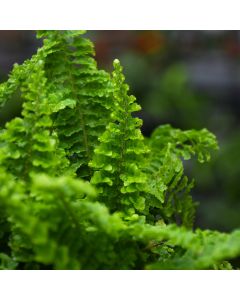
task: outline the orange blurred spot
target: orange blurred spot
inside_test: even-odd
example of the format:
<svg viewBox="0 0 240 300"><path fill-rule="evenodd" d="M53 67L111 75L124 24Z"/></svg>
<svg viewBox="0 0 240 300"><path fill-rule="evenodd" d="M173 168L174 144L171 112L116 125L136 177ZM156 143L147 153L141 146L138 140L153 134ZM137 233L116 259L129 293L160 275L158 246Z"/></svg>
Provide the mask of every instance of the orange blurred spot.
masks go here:
<svg viewBox="0 0 240 300"><path fill-rule="evenodd" d="M165 38L161 32L157 31L146 31L148 32L144 32L136 38L135 46L137 50L146 54L153 54L158 52L164 47L165 43Z"/></svg>

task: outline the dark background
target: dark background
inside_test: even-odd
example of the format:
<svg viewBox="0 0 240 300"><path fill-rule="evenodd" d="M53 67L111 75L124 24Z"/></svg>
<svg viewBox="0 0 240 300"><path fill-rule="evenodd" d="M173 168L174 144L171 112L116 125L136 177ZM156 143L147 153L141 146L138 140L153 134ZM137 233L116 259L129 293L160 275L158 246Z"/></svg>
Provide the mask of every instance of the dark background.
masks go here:
<svg viewBox="0 0 240 300"><path fill-rule="evenodd" d="M240 31L91 31L86 34L94 41L96 48L96 57L100 68L111 70L113 58L119 58L124 67L124 73L133 93L137 98L143 109L139 116L144 119L143 133L148 136L157 125L169 123L176 127L183 129L200 129L205 127L215 133L219 141L220 150L214 154L211 163L202 165L194 161L185 165L188 176L196 178L196 186L193 192L193 196L199 203L196 225L206 228L228 231L240 226L240 83ZM35 33L31 31L0 31L0 82L5 80L14 63L21 63L35 52L41 41L35 39ZM20 113L20 106L13 102L8 105L0 114L0 121L1 125Z"/></svg>

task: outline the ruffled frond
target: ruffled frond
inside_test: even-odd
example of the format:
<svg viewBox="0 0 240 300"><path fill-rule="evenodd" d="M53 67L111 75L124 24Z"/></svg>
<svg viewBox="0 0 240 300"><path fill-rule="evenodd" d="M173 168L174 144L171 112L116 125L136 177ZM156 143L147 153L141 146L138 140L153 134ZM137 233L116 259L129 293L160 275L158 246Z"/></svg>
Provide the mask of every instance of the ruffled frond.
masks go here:
<svg viewBox="0 0 240 300"><path fill-rule="evenodd" d="M140 110L140 106L135 101L135 97L127 95L129 87L124 82L124 77L122 73L122 68L118 60L114 60L114 69L112 78L114 89L113 98L114 106L111 115L111 122L107 125L106 130L99 139L100 145L95 148L93 160L90 165L95 171L93 176L91 182L98 187L99 195L101 201L107 204L111 211L124 210L130 215L137 211L144 211L145 207L145 200L143 193L145 189L146 177L142 170L144 166L145 156L148 152L147 148L144 144L144 139L140 130L142 123L140 119L132 116L132 113Z"/></svg>
<svg viewBox="0 0 240 300"><path fill-rule="evenodd" d="M231 264L226 261L240 255L240 231L236 230L229 234L207 230L203 231L198 229L196 232L191 232L183 229L170 226L159 230L159 236L156 240L161 236L161 239L169 240L166 243L168 247L168 256L163 258L159 256L158 262L151 265L147 268L154 269L227 269L232 269ZM157 243L152 243L150 248L153 249L154 253L157 255L161 254L161 250L162 246ZM157 228L152 228L153 232L150 233L157 236Z"/></svg>
<svg viewBox="0 0 240 300"><path fill-rule="evenodd" d="M146 172L148 175L148 192L151 196L148 197L148 203L151 214L150 219L157 221L162 219L167 223L177 223L185 226L191 228L193 224L197 204L193 202L190 193L193 186L193 181L189 182L188 178L184 174L184 168L182 160L186 160L191 158L195 154L202 163L210 159L210 151L218 148L215 136L205 129L199 131L195 130L182 131L178 129L174 129L169 125L164 125L157 128L150 137L147 142L151 150L149 157L149 163Z"/></svg>
<svg viewBox="0 0 240 300"><path fill-rule="evenodd" d="M109 113L108 109L111 104L111 100L110 95L112 91L108 73L97 69L96 61L93 59L94 51L93 44L87 39L82 37L83 31L47 31L41 33L39 36L44 38L44 47L51 47L51 51L48 51L45 67L49 87L55 99L56 106L53 109L53 127L60 139L60 146L65 150L70 162L76 170L79 176L89 179L91 174L88 163L92 158L94 148L98 143L98 138L103 132L109 120Z"/></svg>
<svg viewBox="0 0 240 300"><path fill-rule="evenodd" d="M169 125L161 125L152 133L150 141L151 147L156 152L161 151L169 142L172 146L172 152L185 160L189 159L193 156L197 156L198 161L201 163L210 161L211 155L211 151L219 149L216 138L213 134L206 129L198 130L191 130L181 131L183 130L173 128Z"/></svg>
<svg viewBox="0 0 240 300"><path fill-rule="evenodd" d="M2 164L9 172L20 178L28 179L32 172L47 172L52 175L61 173L68 164L64 151L58 148L58 137L51 134L52 128L51 111L48 106L48 95L46 87L46 79L44 71L44 62L40 60L31 67L31 71L26 79L21 85L21 93L24 100L22 113L22 117L15 118L6 125L6 129L1 132L0 137L1 144L0 149L0 156Z"/></svg>

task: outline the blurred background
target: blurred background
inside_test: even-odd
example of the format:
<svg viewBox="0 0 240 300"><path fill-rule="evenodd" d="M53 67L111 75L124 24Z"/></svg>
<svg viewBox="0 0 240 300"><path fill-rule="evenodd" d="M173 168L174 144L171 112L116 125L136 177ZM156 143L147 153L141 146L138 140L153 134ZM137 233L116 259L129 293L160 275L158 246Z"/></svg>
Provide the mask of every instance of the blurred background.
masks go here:
<svg viewBox="0 0 240 300"><path fill-rule="evenodd" d="M194 199L199 202L196 225L205 228L229 231L240 226L240 64L240 31L91 31L86 34L95 42L96 56L99 67L111 71L113 58L119 58L122 63L127 81L131 88L131 93L135 95L142 107L141 117L144 121L143 132L147 137L157 125L168 123L183 130L194 128L199 129L206 127L215 134L219 140L220 150L214 153L210 164L202 164L194 161L186 165L186 171L189 177L195 177L196 183L193 193ZM0 31L0 82L4 81L15 62L21 63L33 54L42 42L35 39L35 33L31 31ZM13 102L6 106L0 114L0 121L1 125L20 113L20 105Z"/></svg>

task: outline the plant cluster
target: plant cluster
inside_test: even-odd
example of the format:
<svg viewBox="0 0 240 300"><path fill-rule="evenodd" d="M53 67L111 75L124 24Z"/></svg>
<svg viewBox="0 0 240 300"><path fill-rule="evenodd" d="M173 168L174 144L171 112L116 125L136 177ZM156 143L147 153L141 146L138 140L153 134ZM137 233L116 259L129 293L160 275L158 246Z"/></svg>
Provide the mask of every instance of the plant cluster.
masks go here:
<svg viewBox="0 0 240 300"><path fill-rule="evenodd" d="M184 173L183 161L195 156L202 163L210 160L210 151L218 148L215 136L206 129L181 131L168 125L159 126L152 134L150 138L145 138L141 132L142 120L135 115L140 109L134 96L130 95L119 60L114 60L112 74L98 69L94 56L93 44L82 36L84 31L40 31L37 36L43 39L43 45L31 59L27 60L21 65L15 65L7 81L0 85L0 104L2 108L16 93L23 103L21 116L9 121L0 133L0 269L7 269L232 269L229 260L240 256L240 229L229 234L207 230L193 229L196 205L190 194L193 184Z"/></svg>

